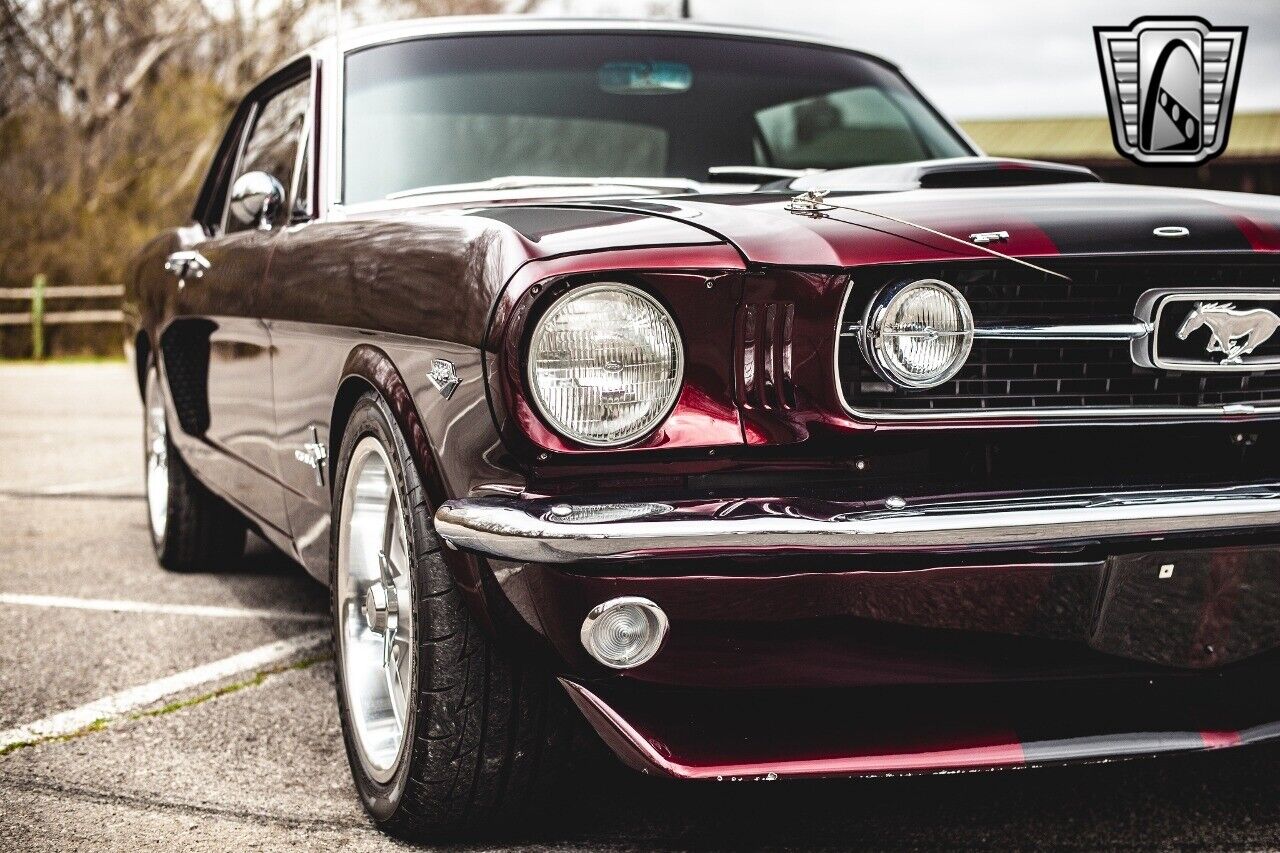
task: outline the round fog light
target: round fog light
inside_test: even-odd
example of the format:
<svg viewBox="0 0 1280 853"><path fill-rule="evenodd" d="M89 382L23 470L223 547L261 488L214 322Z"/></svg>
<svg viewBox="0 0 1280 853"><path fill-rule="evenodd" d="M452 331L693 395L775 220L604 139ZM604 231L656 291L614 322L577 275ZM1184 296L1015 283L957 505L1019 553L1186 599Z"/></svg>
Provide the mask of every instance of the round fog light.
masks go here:
<svg viewBox="0 0 1280 853"><path fill-rule="evenodd" d="M651 659L660 647L667 631L668 621L664 612L652 601L639 597L620 597L603 603L592 609L584 621L580 633L581 640L585 648L597 661L611 668L624 669L635 667Z"/></svg>
<svg viewBox="0 0 1280 853"><path fill-rule="evenodd" d="M938 280L926 279L886 286L869 303L863 323L861 344L864 356L872 368L884 379L905 389L925 389L935 387L954 377L966 363L970 353L975 332L973 316L969 305L962 294L948 283Z"/></svg>

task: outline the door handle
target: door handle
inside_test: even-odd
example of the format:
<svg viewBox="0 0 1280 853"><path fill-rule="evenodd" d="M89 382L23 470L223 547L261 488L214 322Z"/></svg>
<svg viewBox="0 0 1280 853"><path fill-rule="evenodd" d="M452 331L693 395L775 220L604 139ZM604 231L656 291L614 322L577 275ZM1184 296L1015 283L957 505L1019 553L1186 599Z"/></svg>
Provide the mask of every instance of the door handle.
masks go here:
<svg viewBox="0 0 1280 853"><path fill-rule="evenodd" d="M211 269L211 263L198 250L180 250L170 254L164 264L166 270L179 279L179 288L183 287L187 278L201 278L207 270Z"/></svg>

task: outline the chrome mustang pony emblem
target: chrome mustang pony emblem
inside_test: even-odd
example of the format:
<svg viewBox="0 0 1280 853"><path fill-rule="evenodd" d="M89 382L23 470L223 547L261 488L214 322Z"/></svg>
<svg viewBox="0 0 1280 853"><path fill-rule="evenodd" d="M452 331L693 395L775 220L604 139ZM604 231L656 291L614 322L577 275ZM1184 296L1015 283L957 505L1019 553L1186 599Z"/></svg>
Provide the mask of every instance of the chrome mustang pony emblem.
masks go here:
<svg viewBox="0 0 1280 853"><path fill-rule="evenodd" d="M1210 329L1210 339L1206 347L1208 353L1223 353L1224 357L1220 363L1224 365L1241 364L1243 356L1251 353L1271 338L1280 326L1280 317L1268 309L1258 308L1240 311L1231 303L1196 303L1179 328L1176 334L1179 340L1185 340L1202 326Z"/></svg>

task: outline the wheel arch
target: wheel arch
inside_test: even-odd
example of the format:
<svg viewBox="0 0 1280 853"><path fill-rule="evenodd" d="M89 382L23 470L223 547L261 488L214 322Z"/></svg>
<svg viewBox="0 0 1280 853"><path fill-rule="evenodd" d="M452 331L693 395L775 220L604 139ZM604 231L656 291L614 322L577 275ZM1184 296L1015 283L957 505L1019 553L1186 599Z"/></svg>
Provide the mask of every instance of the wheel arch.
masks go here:
<svg viewBox="0 0 1280 853"><path fill-rule="evenodd" d="M329 433L330 446L328 478L329 488L335 483L340 443L357 401L368 391L374 392L386 402L412 456L425 490L428 503L433 512L448 498L434 450L412 395L392 359L381 348L368 344L359 344L348 354L332 406ZM476 556L448 548L441 541L441 555L477 619L491 632L493 627L482 585L483 568Z"/></svg>

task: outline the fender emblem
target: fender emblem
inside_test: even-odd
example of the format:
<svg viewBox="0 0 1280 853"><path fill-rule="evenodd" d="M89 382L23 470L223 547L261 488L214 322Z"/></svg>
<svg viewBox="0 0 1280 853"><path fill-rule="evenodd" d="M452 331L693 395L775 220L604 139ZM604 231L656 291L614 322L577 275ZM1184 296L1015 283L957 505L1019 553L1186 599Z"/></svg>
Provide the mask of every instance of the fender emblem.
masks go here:
<svg viewBox="0 0 1280 853"><path fill-rule="evenodd" d="M295 458L300 462L314 469L316 485L320 487L324 487L324 465L328 456L326 446L319 440L318 431L315 426L310 426L311 441L304 443L303 448L294 451Z"/></svg>
<svg viewBox="0 0 1280 853"><path fill-rule="evenodd" d="M1010 237L1008 231L995 231L991 232L980 232L969 235L969 240L976 244L985 244L995 242L1007 242Z"/></svg>
<svg viewBox="0 0 1280 853"><path fill-rule="evenodd" d="M446 400L450 399L461 380L457 375L452 362L442 359L435 359L428 377L432 384Z"/></svg>
<svg viewBox="0 0 1280 853"><path fill-rule="evenodd" d="M1167 238L1180 238L1189 236L1189 229L1182 226L1163 226L1154 228L1153 233L1155 236Z"/></svg>

